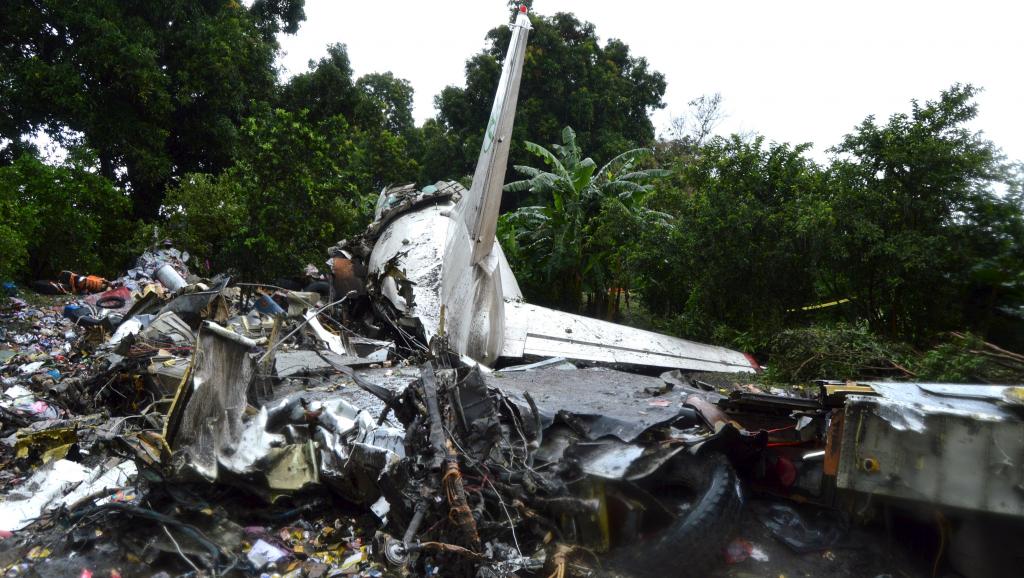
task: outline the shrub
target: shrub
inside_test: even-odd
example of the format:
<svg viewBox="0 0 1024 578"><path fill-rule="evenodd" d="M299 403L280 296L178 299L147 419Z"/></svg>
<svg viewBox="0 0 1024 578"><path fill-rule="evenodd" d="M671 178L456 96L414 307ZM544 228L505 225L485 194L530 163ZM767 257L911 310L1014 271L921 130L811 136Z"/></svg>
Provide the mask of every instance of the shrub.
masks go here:
<svg viewBox="0 0 1024 578"><path fill-rule="evenodd" d="M0 271L6 275L29 274L35 277L49 277L65 269L111 276L122 270L136 228L128 218L131 203L126 195L95 170L95 162L84 149L72 149L66 162L59 165L50 165L29 154L24 154L13 163L0 169L0 248L4 256Z"/></svg>
<svg viewBox="0 0 1024 578"><path fill-rule="evenodd" d="M908 366L915 358L914 351L906 345L890 341L871 332L866 323L852 324L839 323L833 326L816 325L804 328L791 329L780 332L773 341L767 372L768 379L775 382L790 383L804 382L817 379L832 379L836 380L907 377L914 374Z"/></svg>

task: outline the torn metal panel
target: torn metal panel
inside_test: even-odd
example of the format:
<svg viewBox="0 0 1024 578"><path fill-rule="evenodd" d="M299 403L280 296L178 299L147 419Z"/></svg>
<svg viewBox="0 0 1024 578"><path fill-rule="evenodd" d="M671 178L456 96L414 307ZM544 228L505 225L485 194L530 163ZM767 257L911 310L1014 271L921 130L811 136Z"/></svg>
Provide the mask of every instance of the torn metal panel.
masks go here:
<svg viewBox="0 0 1024 578"><path fill-rule="evenodd" d="M262 460L268 487L273 490L282 491L297 491L308 485L319 483L319 475L318 462L315 456L315 450L312 442L298 444L290 444L283 447L272 447Z"/></svg>
<svg viewBox="0 0 1024 578"><path fill-rule="evenodd" d="M331 333L324 328L317 318L315 311L307 311L304 316L308 325L320 341L324 343L331 352L340 355L352 355L354 352L345 342L342 336Z"/></svg>
<svg viewBox="0 0 1024 578"><path fill-rule="evenodd" d="M172 357L163 359L153 359L147 369L147 373L151 376L156 389L161 396L173 395L184 377L188 367L189 361L183 358Z"/></svg>
<svg viewBox="0 0 1024 578"><path fill-rule="evenodd" d="M141 332L141 336L145 339L152 342L165 342L180 346L191 346L196 338L192 330L175 312L167 311L154 318Z"/></svg>
<svg viewBox="0 0 1024 578"><path fill-rule="evenodd" d="M245 444L239 445L243 429L242 417L246 407L248 394L255 375L255 362L249 354L249 348L216 332L203 331L200 336L194 356L191 379L185 384L187 399L177 399L168 422L177 422L177 427L170 438L172 449L181 453L191 468L211 482L218 478L218 458L223 454L231 455L249 449ZM175 416L180 411L180 417Z"/></svg>
<svg viewBox="0 0 1024 578"><path fill-rule="evenodd" d="M677 393L652 398L649 391L661 389L665 384L658 378L601 368L570 370L550 368L533 371L506 373L481 374L487 385L509 395L522 408L529 408L523 393L528 393L533 397L540 412L543 425L546 429L560 415L570 418L573 426L590 439L596 439L610 435L627 442L631 441L647 430L657 425L674 421L683 414L682 399Z"/></svg>
<svg viewBox="0 0 1024 578"><path fill-rule="evenodd" d="M320 294L315 292L307 292L289 291L286 296L288 305L287 316L291 318L298 317L305 315L311 310L315 309L321 298Z"/></svg>
<svg viewBox="0 0 1024 578"><path fill-rule="evenodd" d="M395 309L406 316L418 319L428 340L439 331L441 304L440 292L444 246L450 219L446 216L454 205L449 202L443 204L428 206L416 211L399 216L377 239L367 265L369 276L378 279L377 285L381 297L388 300ZM399 255L401 260L398 268L411 287L413 297L410 301L399 288L399 283L389 267Z"/></svg>
<svg viewBox="0 0 1024 578"><path fill-rule="evenodd" d="M877 412L897 429L924 432L926 416L945 415L976 419L982 421L1020 421L1015 413L999 404L1006 386L888 382L857 382L870 387L878 396L848 396L848 404L869 404L871 399L877 400Z"/></svg>
<svg viewBox="0 0 1024 578"><path fill-rule="evenodd" d="M1018 416L994 401L997 388L986 386L867 382L878 396L849 395L845 404L837 473L837 488L1001 514L1024 515L1024 424Z"/></svg>
<svg viewBox="0 0 1024 578"><path fill-rule="evenodd" d="M358 357L343 355L338 355L329 351L318 352L310 350L278 351L274 358L275 376L280 379L285 379L302 376L326 375L336 372L336 365L355 367L369 365L372 361ZM331 361L326 360L329 355Z"/></svg>
<svg viewBox="0 0 1024 578"><path fill-rule="evenodd" d="M662 465L678 453L687 449L683 444L659 445L627 443L611 438L607 438L596 442L577 442L565 454L578 461L583 472L601 478L611 480L636 480L644 478L652 474Z"/></svg>
<svg viewBox="0 0 1024 578"><path fill-rule="evenodd" d="M353 349L354 354L371 362L376 363L380 363L386 361L394 354L395 346L394 342L382 340L378 340L357 336L351 336L348 341L349 344Z"/></svg>
<svg viewBox="0 0 1024 578"><path fill-rule="evenodd" d="M222 293L227 284L228 279L223 279L212 288L213 289L183 294L176 297L161 309L159 313L173 312L192 327L198 327L202 319L209 319L221 324L227 320L229 307Z"/></svg>
<svg viewBox="0 0 1024 578"><path fill-rule="evenodd" d="M608 479L623 479L632 463L642 456L645 450L642 446L612 441L600 443L580 443L575 445L573 453L581 458L581 466L583 471L589 474Z"/></svg>

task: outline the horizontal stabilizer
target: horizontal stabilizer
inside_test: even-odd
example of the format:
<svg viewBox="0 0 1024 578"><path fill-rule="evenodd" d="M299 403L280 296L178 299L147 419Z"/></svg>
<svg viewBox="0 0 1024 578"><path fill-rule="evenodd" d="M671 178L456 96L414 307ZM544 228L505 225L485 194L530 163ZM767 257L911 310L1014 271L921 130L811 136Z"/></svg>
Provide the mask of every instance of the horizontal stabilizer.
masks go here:
<svg viewBox="0 0 1024 578"><path fill-rule="evenodd" d="M524 303L506 301L504 342L501 357L542 356L557 356L574 359L608 363L618 363L701 371L732 372L755 372L756 364L743 353L717 346L709 345Z"/></svg>

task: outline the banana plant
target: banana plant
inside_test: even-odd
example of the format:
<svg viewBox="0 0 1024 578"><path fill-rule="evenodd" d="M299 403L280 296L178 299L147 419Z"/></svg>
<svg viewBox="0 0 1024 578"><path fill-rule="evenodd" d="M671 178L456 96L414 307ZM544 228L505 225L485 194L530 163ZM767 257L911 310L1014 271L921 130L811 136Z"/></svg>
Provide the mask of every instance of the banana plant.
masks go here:
<svg viewBox="0 0 1024 578"><path fill-rule="evenodd" d="M652 152L648 149L636 148L621 153L599 168L591 158L584 157L571 127L562 130L562 144L555 144L549 149L532 142L525 142L525 149L542 160L545 168L517 165L513 168L526 178L505 185L505 192L530 192L541 204L521 207L503 217L504 241L513 256L523 259L529 282L544 286L549 293L547 299L565 307L580 309L585 289L599 296L616 281L612 272L623 269L610 263L613 247L592 241L597 224L610 204L617 204L615 214L633 221L656 215L644 207L644 200L652 187L651 180L670 174L664 169L638 168L638 164Z"/></svg>

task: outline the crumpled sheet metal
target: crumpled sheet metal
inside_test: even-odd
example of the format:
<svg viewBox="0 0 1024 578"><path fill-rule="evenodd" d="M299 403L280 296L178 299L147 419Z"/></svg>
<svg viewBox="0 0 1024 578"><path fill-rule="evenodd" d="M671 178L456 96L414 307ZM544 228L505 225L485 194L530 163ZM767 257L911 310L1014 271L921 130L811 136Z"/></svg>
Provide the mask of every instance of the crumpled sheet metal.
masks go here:
<svg viewBox="0 0 1024 578"><path fill-rule="evenodd" d="M398 428L376 425L370 413L340 399L326 403L319 419L321 427L317 428L316 438L321 448L320 455L323 478L349 499L358 503L372 502L380 497L377 481L386 473L392 470L405 456L405 432Z"/></svg>
<svg viewBox="0 0 1024 578"><path fill-rule="evenodd" d="M600 478L612 480L638 480L650 475L671 458L687 448L681 444L672 446L644 445L625 443L612 438L607 438L597 442L578 442L566 451L566 455L577 459L583 472Z"/></svg>
<svg viewBox="0 0 1024 578"><path fill-rule="evenodd" d="M897 430L924 433L926 429L926 418L930 416L947 416L964 417L981 421L1020 421L1019 417L996 401L1000 396L1004 386L956 384L940 384L895 382L857 382L869 386L877 393L879 397L855 395L847 397L847 404L873 406L876 414Z"/></svg>
<svg viewBox="0 0 1024 578"><path fill-rule="evenodd" d="M235 456L249 452L249 444L240 444L244 428L242 418L247 402L247 395L254 378L256 365L245 346L212 332L202 332L195 350L190 378L183 383L183 391L179 391L169 416L167 432L172 448L183 456L189 467L210 481L218 478L218 463L221 455Z"/></svg>
<svg viewBox="0 0 1024 578"><path fill-rule="evenodd" d="M219 333L203 332L200 336L190 377L183 385L169 419L173 431L168 432L178 463L210 481L221 479L223 471L259 481L273 491L294 491L325 480L340 488L352 500L358 502L379 497L375 489L376 480L404 457L404 431L376 425L370 414L341 399L312 401L302 392L264 403L253 415L245 415L257 364L246 346Z"/></svg>
<svg viewBox="0 0 1024 578"><path fill-rule="evenodd" d="M537 462L554 463L570 460L577 462L584 473L608 480L639 480L652 474L662 465L678 453L687 449L683 444L668 445L662 444L658 445L630 443L623 442L613 437L606 437L597 441L584 441L568 427L561 424L557 424L544 431L543 442L534 455Z"/></svg>

